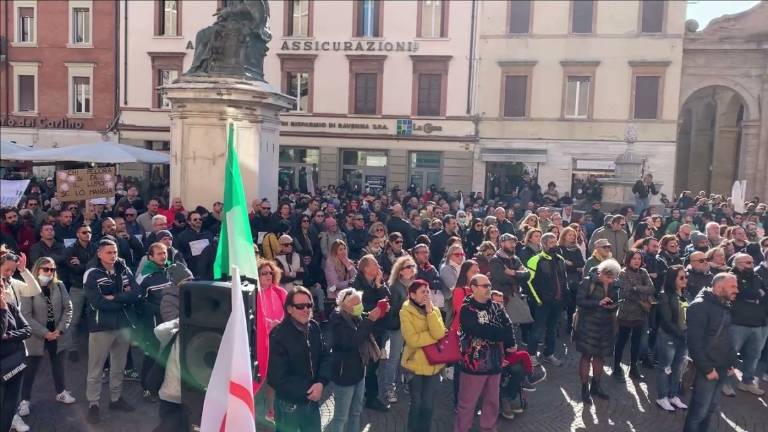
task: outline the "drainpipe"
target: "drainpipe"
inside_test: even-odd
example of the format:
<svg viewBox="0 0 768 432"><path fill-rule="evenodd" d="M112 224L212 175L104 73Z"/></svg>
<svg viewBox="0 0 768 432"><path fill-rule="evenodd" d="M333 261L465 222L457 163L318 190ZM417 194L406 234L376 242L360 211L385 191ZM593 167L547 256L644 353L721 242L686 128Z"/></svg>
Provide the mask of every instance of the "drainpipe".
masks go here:
<svg viewBox="0 0 768 432"><path fill-rule="evenodd" d="M119 41L120 31L120 3L115 1L114 6L115 10L114 27L115 36L114 43L114 81L115 79L114 90L113 118L107 128L107 132L115 131L120 115L119 91L120 87L120 69L119 65L120 59L120 45Z"/></svg>
<svg viewBox="0 0 768 432"><path fill-rule="evenodd" d="M469 115L472 113L473 88L474 74L475 50L476 16L477 0L472 0L470 34L469 60L468 65L468 74L467 95L466 114Z"/></svg>
<svg viewBox="0 0 768 432"><path fill-rule="evenodd" d="M124 25L123 31L124 37L124 45L123 49L124 55L123 61L124 63L123 84L123 104L126 105L128 104L127 94L128 68L128 62L127 58L128 52L128 0L124 0L124 17L123 15Z"/></svg>
<svg viewBox="0 0 768 432"><path fill-rule="evenodd" d="M10 105L9 101L10 91L10 66L9 68L10 61L9 50L10 46L9 31L9 5L10 1L4 1L5 11L5 24L4 33L5 55L6 55L4 68L5 70L5 110L6 116L10 114Z"/></svg>

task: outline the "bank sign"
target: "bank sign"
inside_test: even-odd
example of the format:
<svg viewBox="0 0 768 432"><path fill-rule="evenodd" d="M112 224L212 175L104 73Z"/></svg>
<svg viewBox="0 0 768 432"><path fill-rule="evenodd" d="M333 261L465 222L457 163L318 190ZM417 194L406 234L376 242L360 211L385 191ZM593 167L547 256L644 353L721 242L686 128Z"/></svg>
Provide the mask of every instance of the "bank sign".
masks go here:
<svg viewBox="0 0 768 432"><path fill-rule="evenodd" d="M281 51L300 51L304 52L311 51L361 52L409 52L413 53L418 51L419 46L418 42L410 41L316 41L283 41L281 47Z"/></svg>

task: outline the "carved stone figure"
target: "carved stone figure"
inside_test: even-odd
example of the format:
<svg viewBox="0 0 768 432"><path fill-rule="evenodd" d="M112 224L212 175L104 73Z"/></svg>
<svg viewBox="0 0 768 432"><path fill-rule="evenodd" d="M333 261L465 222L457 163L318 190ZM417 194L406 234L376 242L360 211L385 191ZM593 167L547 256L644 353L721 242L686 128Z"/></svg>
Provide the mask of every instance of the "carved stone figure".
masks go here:
<svg viewBox="0 0 768 432"><path fill-rule="evenodd" d="M268 0L230 0L216 14L216 21L211 25L199 31L196 36L194 57L191 67L184 75L189 76L209 77L216 76L242 78L250 80L264 81L263 70L263 63L268 49L267 45L272 37L269 26L269 9Z"/></svg>

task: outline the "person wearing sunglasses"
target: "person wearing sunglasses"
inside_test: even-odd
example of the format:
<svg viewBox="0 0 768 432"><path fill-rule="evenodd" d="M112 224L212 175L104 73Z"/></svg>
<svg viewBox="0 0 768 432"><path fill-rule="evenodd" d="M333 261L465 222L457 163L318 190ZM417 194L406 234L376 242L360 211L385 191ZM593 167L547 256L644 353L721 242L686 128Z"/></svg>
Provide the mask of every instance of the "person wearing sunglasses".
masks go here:
<svg viewBox="0 0 768 432"><path fill-rule="evenodd" d="M383 251L378 257L378 261L384 275L384 279L389 279L393 266L398 259L404 256L408 256L407 252L404 248L404 236L398 232L391 232L389 236Z"/></svg>
<svg viewBox="0 0 768 432"><path fill-rule="evenodd" d="M0 431L7 431L13 429L18 432L24 432L29 431L29 427L17 413L20 391L23 379L23 367L26 354L23 341L31 336L31 328L21 313L12 293L13 289L4 275L0 280L0 336L2 340L0 347L0 371L3 377L0 381ZM8 255L7 251L0 256L0 263L5 264ZM1 244L0 249L4 248L5 244Z"/></svg>
<svg viewBox="0 0 768 432"><path fill-rule="evenodd" d="M6 301L20 307L20 298L38 295L41 291L38 281L34 276L27 268L27 259L26 255L22 253L18 255L11 252L5 252L0 257L0 277L3 281L3 294L6 295ZM19 280L12 277L17 270L18 270L23 280Z"/></svg>
<svg viewBox="0 0 768 432"><path fill-rule="evenodd" d="M689 264L686 268L686 272L688 280L684 294L689 302L692 302L701 290L705 287L711 287L712 281L715 275L711 272L709 263L704 252L694 251L688 256Z"/></svg>
<svg viewBox="0 0 768 432"><path fill-rule="evenodd" d="M82 225L77 228L76 234L77 238L76 242L65 249L64 260L67 272L69 292L73 307L73 313L71 325L71 329L76 329L80 321L85 303L85 295L83 287L83 277L86 270L86 267L95 255L92 239L92 232L90 226L86 225ZM79 360L79 352L77 348L77 341L74 336L74 332L67 332L65 339L62 343L65 344L69 352L68 357L69 361L76 362Z"/></svg>
<svg viewBox="0 0 768 432"><path fill-rule="evenodd" d="M602 262L610 258L612 258L611 245L607 239L600 239L595 242L593 251L591 256L586 260L582 274L586 277L589 276L593 269Z"/></svg>
<svg viewBox="0 0 768 432"><path fill-rule="evenodd" d="M272 331L284 319L285 315L284 305L288 294L285 289L280 286L282 275L282 271L274 261L260 259L257 264L259 279L258 301L261 306L268 331ZM274 389L269 386L265 386L266 404L265 420L273 424L275 420L274 402L275 396Z"/></svg>
<svg viewBox="0 0 768 432"><path fill-rule="evenodd" d="M30 405L32 389L43 355L47 353L51 362L51 367L56 394L55 401L65 404L73 404L76 400L66 388L65 380L64 356L66 347L60 341L62 337L69 329L72 318L72 304L63 282L58 279L56 262L51 257L42 257L35 262L32 272L37 278L42 291L36 296L21 298L21 311L31 328L32 335L25 343L28 355L26 361L27 367L24 372L24 376L19 407L19 416L26 416L30 414Z"/></svg>
<svg viewBox="0 0 768 432"><path fill-rule="evenodd" d="M275 427L277 431L296 432L321 431L320 402L324 388L331 380L331 356L319 324L312 319L313 301L312 295L306 288L298 286L286 296L284 304L285 318L271 332L269 338L269 362L267 382L275 391Z"/></svg>

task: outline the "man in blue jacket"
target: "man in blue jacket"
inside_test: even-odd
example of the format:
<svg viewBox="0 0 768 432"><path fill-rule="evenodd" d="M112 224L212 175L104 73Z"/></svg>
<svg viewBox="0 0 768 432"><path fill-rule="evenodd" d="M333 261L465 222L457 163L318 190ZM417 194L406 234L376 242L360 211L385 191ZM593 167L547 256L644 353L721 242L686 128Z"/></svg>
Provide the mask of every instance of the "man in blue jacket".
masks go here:
<svg viewBox="0 0 768 432"><path fill-rule="evenodd" d="M130 270L122 260L118 260L118 248L116 242L105 238L98 243L97 254L98 260L96 266L86 271L84 275L84 291L89 304L88 311L89 345L86 396L89 402L87 421L92 424L100 423L100 413L99 402L102 384L101 379L102 370L108 355L110 359L110 398L109 409L129 412L135 409L121 397L125 365L130 344L129 328L133 326L129 313L134 304L138 302L141 296L140 288L136 282Z"/></svg>

